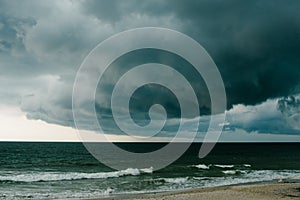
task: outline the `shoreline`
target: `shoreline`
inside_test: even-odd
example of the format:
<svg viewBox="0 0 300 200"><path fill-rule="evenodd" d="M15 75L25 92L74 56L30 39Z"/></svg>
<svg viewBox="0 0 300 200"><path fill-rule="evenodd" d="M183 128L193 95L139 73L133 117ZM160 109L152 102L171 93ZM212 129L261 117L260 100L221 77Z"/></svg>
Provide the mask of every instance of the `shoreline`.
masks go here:
<svg viewBox="0 0 300 200"><path fill-rule="evenodd" d="M241 200L239 199L248 200L256 199L261 200L272 200L276 199L285 200L291 200L300 199L300 182L292 183L289 182L285 183L272 183L252 184L236 185L224 186L220 186L205 188L200 188L177 191L171 191L154 193L138 194L132 194L112 196L112 197L89 198L89 200L130 200L128 199L137 200L171 200L175 199L184 200L192 200L205 199L212 200L216 199L221 200Z"/></svg>

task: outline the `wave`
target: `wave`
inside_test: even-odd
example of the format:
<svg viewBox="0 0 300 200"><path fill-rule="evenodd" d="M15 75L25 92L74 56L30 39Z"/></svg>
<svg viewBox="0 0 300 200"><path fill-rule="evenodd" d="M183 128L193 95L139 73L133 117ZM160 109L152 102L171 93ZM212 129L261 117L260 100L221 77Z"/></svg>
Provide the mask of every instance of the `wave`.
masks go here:
<svg viewBox="0 0 300 200"><path fill-rule="evenodd" d="M140 175L141 174L150 173L154 172L152 167L143 169L129 168L125 170L124 170L109 172L88 173L68 172L67 173L61 172L29 172L25 174L9 175L0 175L0 181L3 182L7 181L20 182L40 182L57 181L70 180L91 179L99 179L116 178L118 177L131 175L134 176Z"/></svg>
<svg viewBox="0 0 300 200"><path fill-rule="evenodd" d="M237 173L237 171L235 170L225 170L227 171L222 171L222 173L229 175L233 175Z"/></svg>
<svg viewBox="0 0 300 200"><path fill-rule="evenodd" d="M203 181L204 180L205 181L210 180L214 177L193 177L193 179Z"/></svg>
<svg viewBox="0 0 300 200"><path fill-rule="evenodd" d="M229 185L241 184L248 183L257 183L267 181L272 181L282 179L296 180L300 180L300 170L284 170L280 171L276 170L257 170L249 172L236 170L242 175L240 176L235 177L233 176L229 176L225 178L221 177L213 179L213 181L209 182L210 181L206 182L204 187L220 186Z"/></svg>
<svg viewBox="0 0 300 200"><path fill-rule="evenodd" d="M76 199L82 198L87 199L91 199L95 197L107 197L112 195L129 194L137 194L155 192L170 191L195 188L201 188L248 183L252 183L266 181L272 181L282 179L300 180L300 170L240 170L224 169L222 172L233 171L239 174L235 175L226 175L217 177L213 176L208 178L207 173L202 178L201 173L194 174L195 176L187 176L185 173L178 177L162 177L164 174L157 173L155 176L131 177L134 181L130 180L121 184L122 181L115 179L107 179L103 186L98 185L91 187L91 185L83 181L79 183L74 183L83 189L74 192L73 182L70 190L58 190L54 193L48 193L43 190L38 191L34 190L28 191L15 189L6 192L5 189L0 187L0 193L5 193L6 196L0 194L0 199L7 199L4 197L15 196L11 199L18 199L31 197L34 199L65 199L69 198ZM112 173L119 175L136 175L149 172L151 173L152 168L148 168L144 169L129 169L113 172L105 172L100 176L101 173L89 173L92 178L107 177L111 177ZM45 177L41 177L46 180L45 176L48 175L48 180L56 178L52 174L58 174L65 175L63 179L58 180L69 180L65 178L74 174L69 172L67 173L35 172L31 171L26 178L27 182L29 182L32 175L38 177L42 175ZM21 179L20 175L13 174L13 171L7 172L0 171L0 179L7 178L9 177L14 180L25 180L24 175L22 179ZM44 187L44 184L48 187L48 184L35 182L37 183L29 183L34 186ZM81 173L75 173L79 176L80 175L85 178L87 174ZM23 187L14 184L12 187L17 188ZM89 180L85 180L89 183ZM64 182L59 184L65 184Z"/></svg>
<svg viewBox="0 0 300 200"><path fill-rule="evenodd" d="M113 193L115 190L109 187L103 192L104 197L105 196L107 196Z"/></svg>
<svg viewBox="0 0 300 200"><path fill-rule="evenodd" d="M212 166L219 168L235 168L235 167L239 168L240 167L245 168L249 168L253 167L249 164L235 165L229 165L215 164L211 164L207 165L203 164L199 164L197 165L192 165L192 167L195 167L201 169L209 170L211 167Z"/></svg>
<svg viewBox="0 0 300 200"><path fill-rule="evenodd" d="M234 168L234 165L225 165L216 164L213 166L217 167L222 168Z"/></svg>
<svg viewBox="0 0 300 200"><path fill-rule="evenodd" d="M161 179L168 183L182 184L188 181L188 177L182 177L178 178L165 178Z"/></svg>
<svg viewBox="0 0 300 200"><path fill-rule="evenodd" d="M210 169L210 166L208 166L204 164L199 164L198 165L194 165L192 166L200 169Z"/></svg>
<svg viewBox="0 0 300 200"><path fill-rule="evenodd" d="M221 172L228 175L241 174L245 174L248 172L244 170L226 170Z"/></svg>

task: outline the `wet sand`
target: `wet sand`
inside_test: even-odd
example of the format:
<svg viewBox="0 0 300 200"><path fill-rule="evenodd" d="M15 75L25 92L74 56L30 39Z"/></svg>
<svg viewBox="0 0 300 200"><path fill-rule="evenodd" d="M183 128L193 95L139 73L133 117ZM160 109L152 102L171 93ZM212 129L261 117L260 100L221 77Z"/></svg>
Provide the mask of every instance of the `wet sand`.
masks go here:
<svg viewBox="0 0 300 200"><path fill-rule="evenodd" d="M228 186L217 187L201 189L196 189L178 192L171 192L152 194L133 195L116 197L102 198L100 199L113 200L111 199L120 200L127 200L131 199L136 200L174 200L172 199L181 200L197 200L201 199L210 200L255 200L296 200L300 199L300 183L279 183L275 184L270 184L250 185Z"/></svg>

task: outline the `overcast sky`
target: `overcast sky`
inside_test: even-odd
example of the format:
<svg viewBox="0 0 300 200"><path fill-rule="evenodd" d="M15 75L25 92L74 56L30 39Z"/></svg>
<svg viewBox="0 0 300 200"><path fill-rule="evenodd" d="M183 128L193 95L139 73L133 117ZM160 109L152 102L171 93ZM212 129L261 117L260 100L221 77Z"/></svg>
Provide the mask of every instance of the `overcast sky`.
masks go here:
<svg viewBox="0 0 300 200"><path fill-rule="evenodd" d="M98 43L115 34L132 28L153 26L168 28L182 32L200 43L210 55L216 64L224 81L227 98L227 116L221 141L300 141L300 26L299 1L262 0L244 1L233 0L225 1L199 1L155 0L143 1L131 0L69 1L65 0L51 1L7 1L1 0L0 8L0 140L78 140L74 126L72 110L72 90L77 70L87 55ZM196 77L186 61L168 52L149 50L133 52L117 60L100 83L97 90L95 106L99 121L103 126L106 134L111 134L114 140L123 140L124 138L112 119L109 101L112 87L122 73L134 65L152 62L167 64L175 68L187 77L196 91L202 120L199 127L199 142L209 121L210 111L210 99L204 82L200 77ZM151 85L142 88L134 94L130 106L132 116L137 123L148 123L148 109L155 103L163 104L170 118L161 135L161 139L171 136L176 130L180 116L179 104L170 90ZM187 123L196 123L199 118L188 119ZM92 125L87 131L98 132Z"/></svg>

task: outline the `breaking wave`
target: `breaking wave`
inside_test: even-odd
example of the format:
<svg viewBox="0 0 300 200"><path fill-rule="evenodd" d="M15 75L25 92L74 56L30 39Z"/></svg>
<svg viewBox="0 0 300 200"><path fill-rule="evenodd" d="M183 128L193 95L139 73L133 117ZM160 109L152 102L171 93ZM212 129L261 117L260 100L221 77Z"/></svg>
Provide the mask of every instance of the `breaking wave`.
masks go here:
<svg viewBox="0 0 300 200"><path fill-rule="evenodd" d="M19 174L15 175L11 174L4 175L0 175L0 181L27 182L40 182L45 181L43 182L52 181L74 180L87 179L100 179L115 178L123 176L131 176L129 175L136 176L142 174L148 173L152 173L153 172L153 168L151 167L143 169L129 168L125 170L124 170L109 172L87 173L69 172L65 173L61 172L29 172L25 174Z"/></svg>

